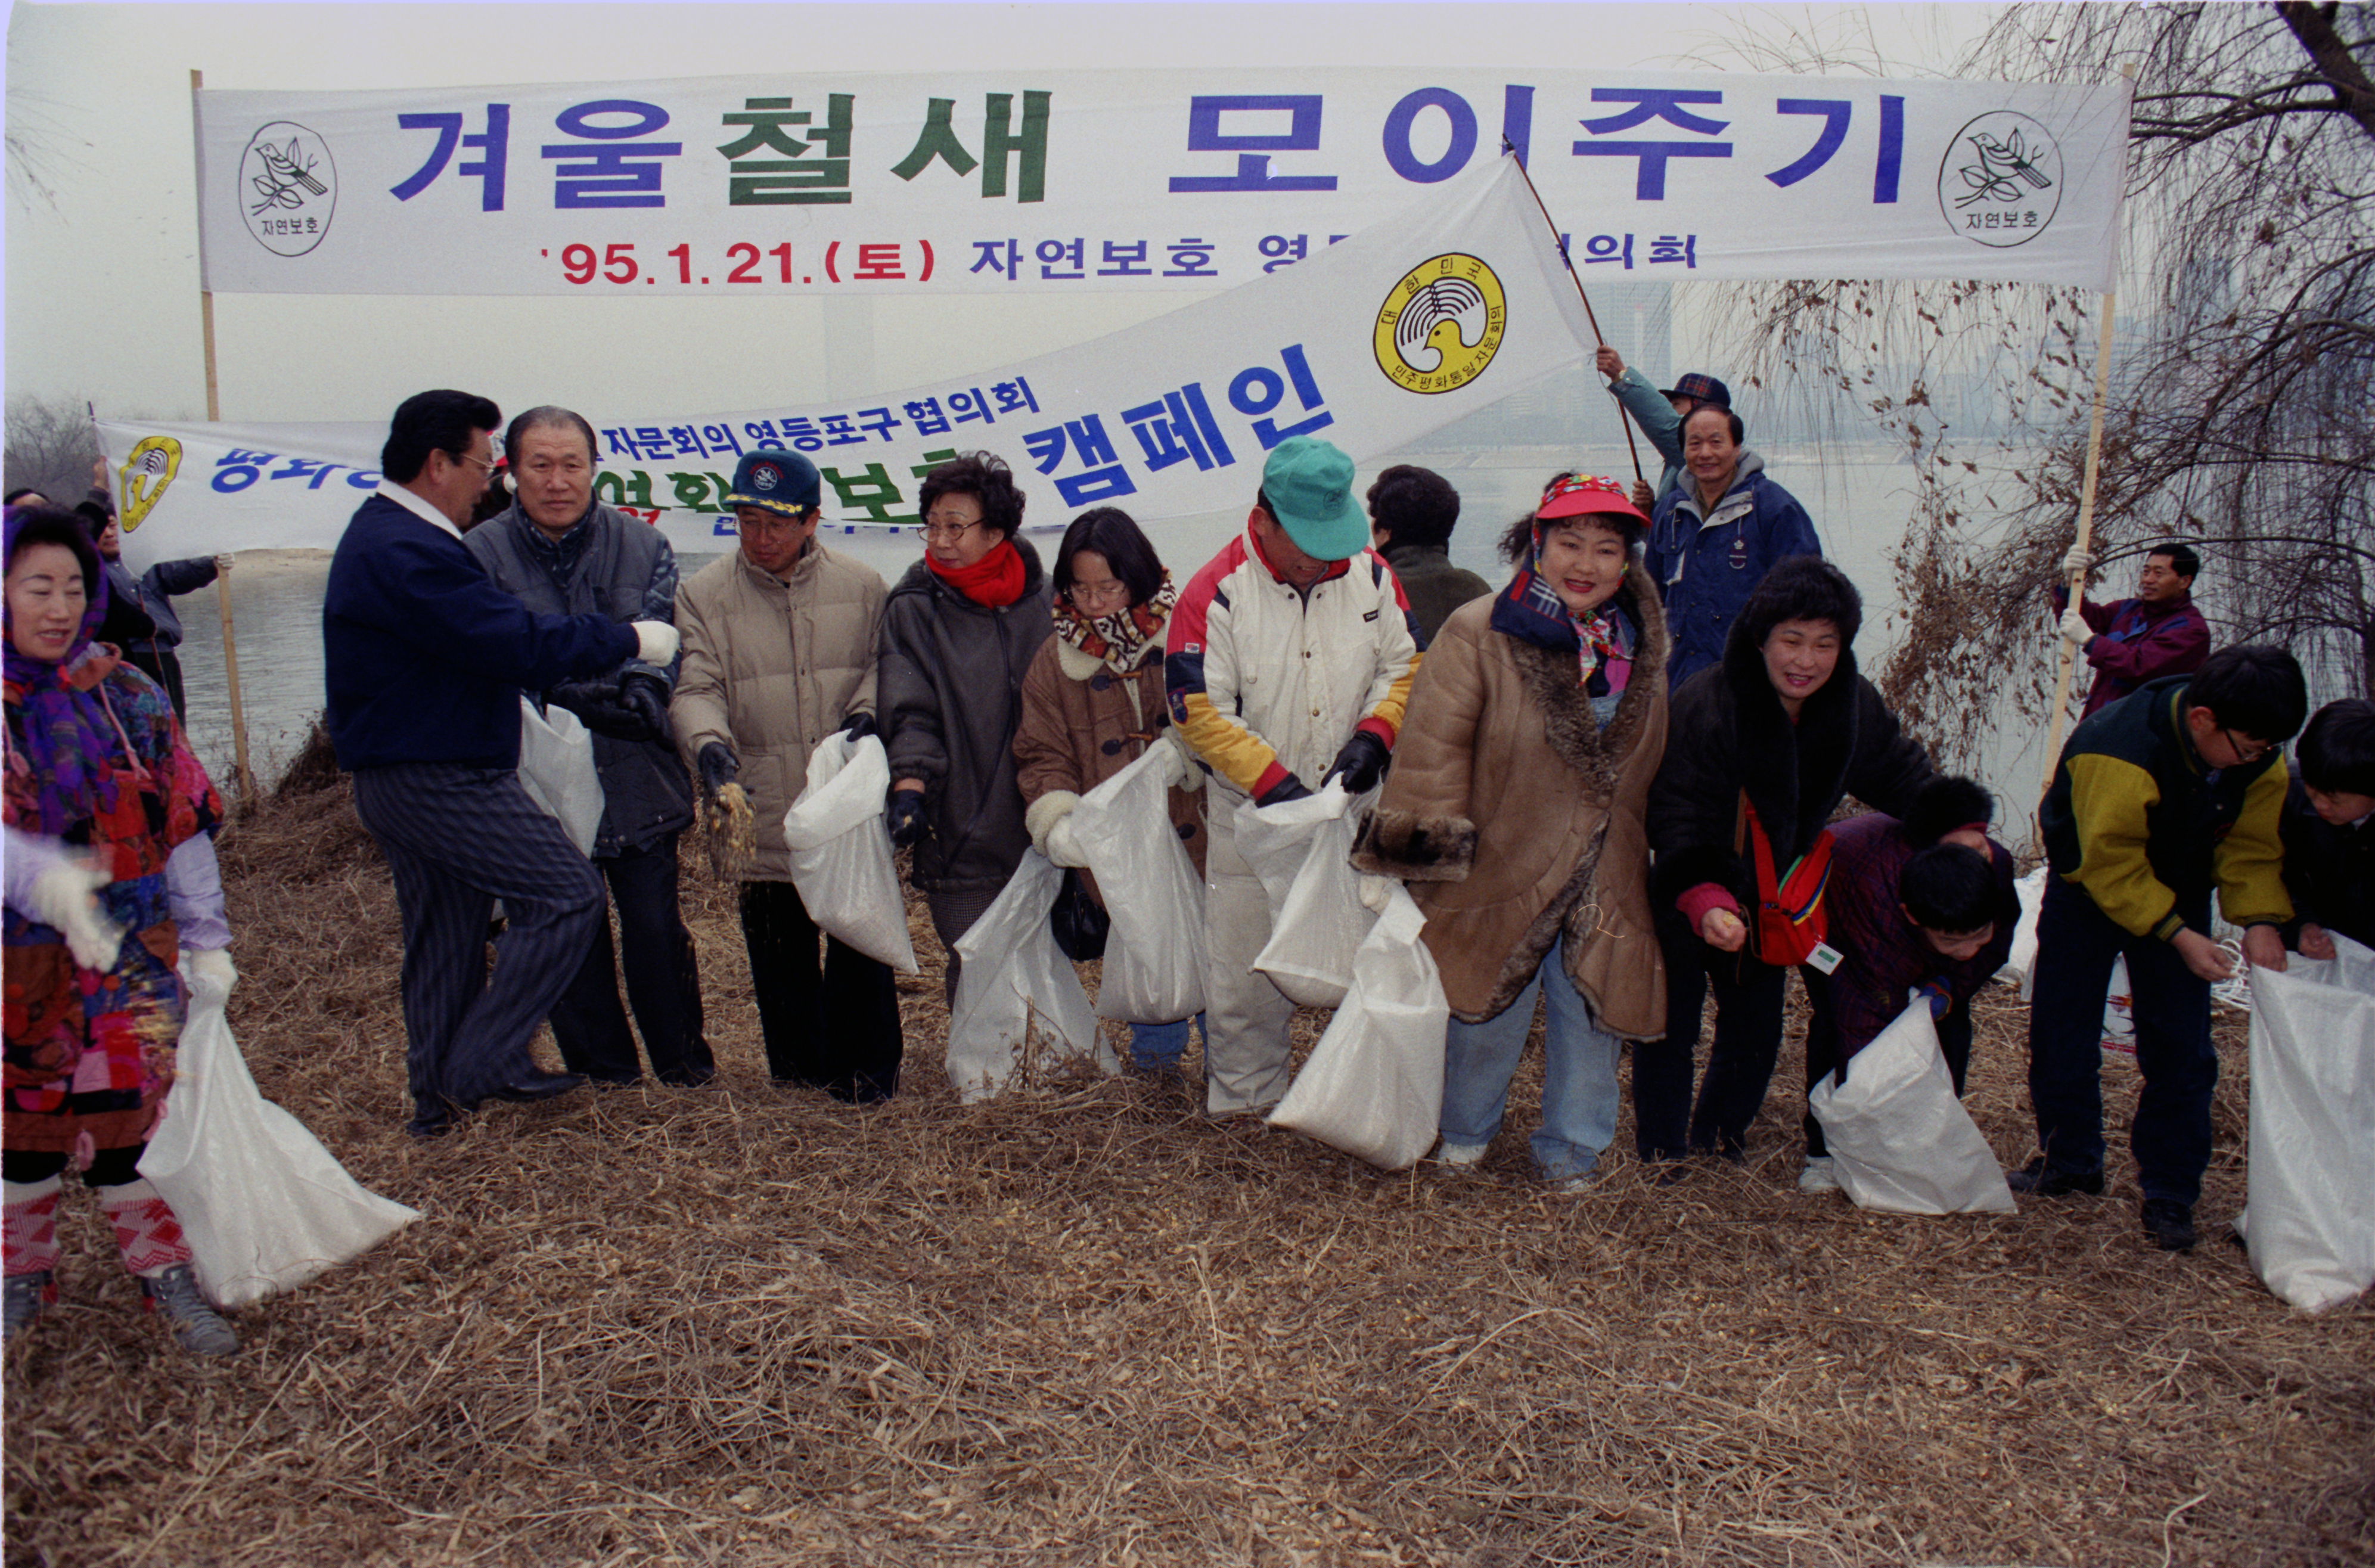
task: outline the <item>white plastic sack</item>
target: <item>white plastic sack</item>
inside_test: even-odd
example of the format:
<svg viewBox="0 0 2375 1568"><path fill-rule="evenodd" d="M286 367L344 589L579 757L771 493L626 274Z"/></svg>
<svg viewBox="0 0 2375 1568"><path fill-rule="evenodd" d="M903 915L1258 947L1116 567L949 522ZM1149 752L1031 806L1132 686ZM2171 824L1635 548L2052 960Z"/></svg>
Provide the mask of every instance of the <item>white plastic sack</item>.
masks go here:
<svg viewBox="0 0 2375 1568"><path fill-rule="evenodd" d="M1827 1078L1809 1094L1809 1106L1821 1124L1840 1186L1860 1208L1920 1214L2015 1211L2015 1204L1992 1150L1957 1098L1926 1000L1915 1002L1848 1063L1845 1084Z"/></svg>
<svg viewBox="0 0 2375 1568"><path fill-rule="evenodd" d="M518 777L533 801L561 824L582 854L590 855L605 811L605 799L595 760L591 734L575 714L555 705L541 714L525 695L521 698L522 729Z"/></svg>
<svg viewBox="0 0 2375 1568"><path fill-rule="evenodd" d="M363 1252L419 1217L412 1208L363 1189L293 1114L261 1098L227 1023L225 1003L229 988L217 980L190 985L190 1006L179 1043L176 1078L168 1093L164 1114L137 1165L176 1213L193 1254L193 1271L204 1293L219 1306L235 1308L299 1286Z"/></svg>
<svg viewBox="0 0 2375 1568"><path fill-rule="evenodd" d="M2250 1050L2249 1207L2236 1220L2255 1270L2273 1291L2298 1308L2314 1313L2355 1297L2375 1283L2375 952L2336 935L2334 961L2312 961L2290 954L2286 972L2255 971Z"/></svg>
<svg viewBox="0 0 2375 1568"><path fill-rule="evenodd" d="M1438 1135L1449 1011L1435 961L1419 938L1425 918L1404 888L1392 884L1385 905L1353 958L1352 981L1341 1007L1269 1122L1301 1132L1386 1170L1405 1169L1427 1152Z"/></svg>
<svg viewBox="0 0 2375 1568"><path fill-rule="evenodd" d="M1204 890L1169 815L1168 794L1172 760L1164 742L1082 796L1069 819L1111 922L1096 1006L1097 1016L1141 1023L1164 1023L1192 1017L1204 1008Z"/></svg>
<svg viewBox="0 0 2375 1568"><path fill-rule="evenodd" d="M1026 850L1020 867L994 902L955 945L963 964L951 1011L946 1063L948 1078L966 1103L988 1098L1007 1088L1020 1062L1027 1035L1036 1033L1062 1055L1090 1056L1103 1073L1117 1074L1119 1062L1104 1041L1077 972L1055 944L1049 914L1062 881L1062 871L1035 850Z"/></svg>
<svg viewBox="0 0 2375 1568"><path fill-rule="evenodd" d="M2023 1003L2031 1000L2037 949L2037 931L2046 881L2050 873L2050 867L2041 865L2018 879L2015 886L2021 912L2008 957L2002 972L2003 977L2016 980Z"/></svg>
<svg viewBox="0 0 2375 1568"><path fill-rule="evenodd" d="M890 843L882 822L890 781L886 749L878 736L853 741L845 733L835 733L810 749L804 789L785 815L783 831L790 855L793 881L813 923L856 950L909 974L918 970Z"/></svg>
<svg viewBox="0 0 2375 1568"><path fill-rule="evenodd" d="M1267 808L1240 803L1235 821L1237 849L1263 884L1271 916L1271 937L1251 967L1269 976L1283 995L1300 1006L1341 1007L1352 976L1353 959L1377 917L1360 898L1361 875L1348 861L1362 809L1374 801L1376 792L1355 798L1335 779L1312 796Z"/></svg>

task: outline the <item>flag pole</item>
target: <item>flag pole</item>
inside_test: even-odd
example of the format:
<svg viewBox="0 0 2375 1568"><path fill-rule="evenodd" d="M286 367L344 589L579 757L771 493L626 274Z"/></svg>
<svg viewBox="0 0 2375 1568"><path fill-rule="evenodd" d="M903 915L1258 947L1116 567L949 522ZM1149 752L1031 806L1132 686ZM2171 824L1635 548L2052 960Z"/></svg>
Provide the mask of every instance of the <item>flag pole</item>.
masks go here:
<svg viewBox="0 0 2375 1568"><path fill-rule="evenodd" d="M225 681L234 737L236 775L242 809L252 811L257 803L241 690L228 557L221 557L216 582L224 653ZM198 206L197 242L201 274L200 306L207 417L209 423L219 423L219 392L213 296L206 286L204 241L205 178L203 130L198 112L198 94L203 88L203 71L195 67L190 71L194 133L194 170Z"/></svg>
<svg viewBox="0 0 2375 1568"><path fill-rule="evenodd" d="M1518 158L1514 143L1505 136L1502 143L1504 155L1515 159L1524 181L1558 247L1562 261L1583 304L1598 347L1608 347L1579 277L1576 272L1566 243L1531 179L1522 158ZM1646 482L1632 426L1620 404L1618 410L1620 427L1624 430L1637 481Z"/></svg>

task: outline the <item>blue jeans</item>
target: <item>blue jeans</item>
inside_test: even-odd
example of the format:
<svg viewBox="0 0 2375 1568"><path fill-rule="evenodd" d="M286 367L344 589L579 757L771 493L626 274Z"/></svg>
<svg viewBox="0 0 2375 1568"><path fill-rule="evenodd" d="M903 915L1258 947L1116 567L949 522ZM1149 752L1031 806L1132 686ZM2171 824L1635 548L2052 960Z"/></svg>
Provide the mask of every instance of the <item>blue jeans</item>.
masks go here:
<svg viewBox="0 0 2375 1568"><path fill-rule="evenodd" d="M1157 1024L1131 1023L1131 1067L1139 1073L1178 1070L1189 1039L1189 1020ZM1199 1012L1193 1020L1199 1033L1204 1030L1204 1016Z"/></svg>
<svg viewBox="0 0 2375 1568"><path fill-rule="evenodd" d="M1545 1179L1561 1180L1586 1174L1613 1139L1620 1100L1617 1038L1596 1025L1588 1005L1563 966L1563 938L1546 953L1533 979L1507 1009L1483 1023L1449 1022L1440 1131L1447 1144L1488 1145L1499 1130L1506 1112L1508 1088L1531 1028L1539 993L1547 1003L1542 1126L1530 1141L1532 1156Z"/></svg>

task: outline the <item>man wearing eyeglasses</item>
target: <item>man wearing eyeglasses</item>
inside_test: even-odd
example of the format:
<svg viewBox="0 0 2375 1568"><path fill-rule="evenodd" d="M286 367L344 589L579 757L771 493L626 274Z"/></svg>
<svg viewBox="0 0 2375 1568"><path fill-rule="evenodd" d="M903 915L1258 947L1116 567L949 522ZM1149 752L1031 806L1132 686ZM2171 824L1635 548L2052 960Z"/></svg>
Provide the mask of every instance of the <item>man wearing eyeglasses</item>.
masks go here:
<svg viewBox="0 0 2375 1568"><path fill-rule="evenodd" d="M698 572L678 593L677 619L684 637L683 661L670 712L679 749L698 772L703 795L714 801L729 784L740 785L755 816L757 857L740 872L739 910L769 1070L777 1082L819 1087L844 1102L876 1102L893 1092L904 1051L893 973L888 966L829 937L822 942L793 881L783 817L805 785L809 751L836 729L860 737L875 732L875 641L887 589L878 572L819 542L821 477L813 464L798 453L762 448L740 458L727 501L737 517L739 548Z"/></svg>
<svg viewBox="0 0 2375 1568"><path fill-rule="evenodd" d="M589 951L549 1018L564 1063L600 1087L624 1087L641 1079L636 1043L620 997L619 973L622 958L627 996L655 1076L664 1083L690 1088L709 1080L715 1068L705 1039L695 949L679 908L678 840L693 817L691 783L670 741L667 714L675 667L631 660L597 676L563 680L544 691L545 701L575 713L594 733L593 750L606 804L591 853L620 917L617 957L607 919L597 924ZM656 528L593 499L596 440L590 422L570 409L541 406L514 419L503 445L517 500L467 534L464 545L502 587L541 614L597 613L619 621L674 622L678 572L674 551Z"/></svg>
<svg viewBox="0 0 2375 1568"><path fill-rule="evenodd" d="M328 730L341 767L353 773L357 814L382 847L395 881L404 934L403 997L415 1137L437 1137L482 1100L545 1100L583 1085L580 1074L540 1072L526 1046L584 960L603 911L603 882L558 822L535 805L518 781L521 692L612 669L630 658L663 667L676 656L677 631L661 620L619 621L605 614L539 615L497 585L463 542L461 528L487 488L500 409L485 397L443 389L414 395L397 408L382 454L383 482L354 513L334 554L323 606ZM508 917L490 976L484 961L489 914L499 898Z"/></svg>
<svg viewBox="0 0 2375 1568"><path fill-rule="evenodd" d="M2124 955L2133 990L2137 1064L2145 1083L2132 1129L2145 1232L2162 1250L2183 1251L2194 1244L2192 1213L2212 1148L2211 1098L2218 1066L2210 1033L2210 985L2231 977L2232 962L2209 934L2213 885L2226 920L2243 928L2242 953L2249 964L2281 972L2287 966L2279 927L2293 915L2282 877L2281 817L2289 780L2281 749L2307 715L2306 682L2293 655L2279 646L2235 646L2211 655L2193 675L2162 678L2080 722L2064 748L2039 816L2051 868L2039 914L2030 1028L2030 1084L2041 1155L2009 1178L2014 1190L2048 1197L2101 1193L2105 1185L2099 1042L2100 1004L2114 958Z"/></svg>

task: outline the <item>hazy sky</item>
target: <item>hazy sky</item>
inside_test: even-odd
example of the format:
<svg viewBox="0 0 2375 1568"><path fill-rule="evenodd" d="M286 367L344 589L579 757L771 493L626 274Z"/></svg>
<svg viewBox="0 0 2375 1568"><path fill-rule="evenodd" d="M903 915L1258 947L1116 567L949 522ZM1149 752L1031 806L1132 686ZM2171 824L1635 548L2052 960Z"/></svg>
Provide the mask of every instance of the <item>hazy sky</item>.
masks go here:
<svg viewBox="0 0 2375 1568"><path fill-rule="evenodd" d="M945 5L14 5L7 28L6 393L89 396L105 411L192 419L205 416L188 72L202 69L208 88L326 90L731 75L786 66L835 71L1188 65L1598 65L1625 67L1718 63L1742 35L1816 37L1849 55L1937 72L1986 22L1981 6ZM1093 336L1188 302L1190 295L838 300L221 296L216 301L222 417L229 420L376 419L422 385L461 384L512 407L549 400L726 409L852 394L1010 360Z"/></svg>

